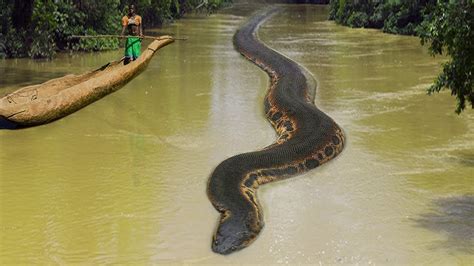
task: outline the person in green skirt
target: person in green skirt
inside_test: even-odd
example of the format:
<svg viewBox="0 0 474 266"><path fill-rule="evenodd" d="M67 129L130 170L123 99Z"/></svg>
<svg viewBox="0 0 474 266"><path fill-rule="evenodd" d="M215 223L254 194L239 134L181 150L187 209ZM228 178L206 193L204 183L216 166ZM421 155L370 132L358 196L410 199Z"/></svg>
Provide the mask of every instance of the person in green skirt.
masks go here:
<svg viewBox="0 0 474 266"><path fill-rule="evenodd" d="M123 36L127 32L129 36L138 36L136 37L130 37L126 39L125 48L125 54L124 63L125 65L132 61L136 60L140 55L142 36L143 38L142 25L142 17L136 14L136 8L134 4L129 4L129 13L122 18L122 31L121 35Z"/></svg>

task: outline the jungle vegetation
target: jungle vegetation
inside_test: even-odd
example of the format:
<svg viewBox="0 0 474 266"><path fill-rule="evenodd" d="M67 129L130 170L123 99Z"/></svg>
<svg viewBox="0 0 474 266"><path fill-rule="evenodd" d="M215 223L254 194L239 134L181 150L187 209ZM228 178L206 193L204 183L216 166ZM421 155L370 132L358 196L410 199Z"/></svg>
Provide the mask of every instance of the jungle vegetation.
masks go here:
<svg viewBox="0 0 474 266"><path fill-rule="evenodd" d="M72 35L119 34L121 27L121 17L126 14L128 4L132 3L136 4L138 13L142 16L145 28L154 27L181 17L184 13L197 10L211 13L232 0L99 0L0 0L0 58L26 57L37 58L52 58L57 51L66 50L95 51L113 49L118 48L120 42L116 39L89 39L73 40L68 37Z"/></svg>
<svg viewBox="0 0 474 266"><path fill-rule="evenodd" d="M473 74L474 70L474 0L330 0L330 18L341 24L353 27L360 27L377 28L389 33L419 35L422 44L427 45L431 55L447 55L449 60L443 64L441 73L437 77L432 85L427 89L428 95L449 88L457 101L455 112L459 114L469 105L474 108Z"/></svg>

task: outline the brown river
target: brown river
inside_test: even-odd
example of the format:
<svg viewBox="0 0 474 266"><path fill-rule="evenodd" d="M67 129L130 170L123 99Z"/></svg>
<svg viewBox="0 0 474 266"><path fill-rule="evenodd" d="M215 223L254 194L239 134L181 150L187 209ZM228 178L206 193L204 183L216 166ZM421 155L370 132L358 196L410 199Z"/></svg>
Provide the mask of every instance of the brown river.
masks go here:
<svg viewBox="0 0 474 266"><path fill-rule="evenodd" d="M0 130L0 264L224 264L332 264L394 265L407 264L470 265L474 259L474 111L468 110L459 116L454 113L455 99L447 92L428 97L425 91L440 70L444 58L432 58L416 37L388 35L376 30L345 28L327 20L328 8L314 5L286 5L282 11L262 26L259 35L267 44L306 67L317 79L316 105L339 123L347 134L347 146L341 155L334 160L304 175L263 186L258 192L267 224L252 246L228 256L216 255L210 250L211 238L219 216L206 197L207 179L215 166L232 155L263 148L275 141L275 132L263 115L263 98L269 82L266 74L237 53L232 46L232 34L259 6L237 4L214 15L191 15L153 33L165 32L188 37L188 41L178 41L160 50L145 71L120 90L67 117L47 125L15 131ZM35 61L27 59L0 60L0 94L70 73L81 73L98 67L121 56L122 50L99 53L60 54L52 61Z"/></svg>

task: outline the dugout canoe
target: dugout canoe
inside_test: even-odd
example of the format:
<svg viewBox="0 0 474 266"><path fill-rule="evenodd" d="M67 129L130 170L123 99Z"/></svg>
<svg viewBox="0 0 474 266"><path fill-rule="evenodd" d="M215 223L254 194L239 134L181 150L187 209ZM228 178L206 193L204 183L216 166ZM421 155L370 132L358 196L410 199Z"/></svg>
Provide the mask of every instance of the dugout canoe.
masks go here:
<svg viewBox="0 0 474 266"><path fill-rule="evenodd" d="M24 87L17 90L5 96L0 99L0 128L8 128L10 129L40 125L54 121L70 114L86 106L119 89L143 71L144 71L153 56L157 50L175 41L171 36L162 36L153 41L146 49L137 60L136 60L124 66L121 60L108 63L102 67L90 72L78 75L70 75L50 80L41 84Z"/></svg>

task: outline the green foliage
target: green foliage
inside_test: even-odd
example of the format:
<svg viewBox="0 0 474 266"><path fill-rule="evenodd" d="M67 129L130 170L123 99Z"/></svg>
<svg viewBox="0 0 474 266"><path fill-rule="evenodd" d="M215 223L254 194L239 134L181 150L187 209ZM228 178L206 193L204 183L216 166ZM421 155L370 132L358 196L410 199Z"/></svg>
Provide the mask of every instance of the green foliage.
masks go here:
<svg viewBox="0 0 474 266"><path fill-rule="evenodd" d="M366 27L368 24L369 17L366 13L362 12L353 12L349 17L347 20L347 24L351 25L351 27Z"/></svg>
<svg viewBox="0 0 474 266"><path fill-rule="evenodd" d="M222 7L223 4L225 4L225 1L219 0L209 0L205 6L204 4L204 8L209 12L213 12L213 11L218 9L218 8Z"/></svg>
<svg viewBox="0 0 474 266"><path fill-rule="evenodd" d="M332 20L337 20L338 18L337 12L339 11L339 1L337 1L331 0L329 4L330 8L329 9L329 19Z"/></svg>
<svg viewBox="0 0 474 266"><path fill-rule="evenodd" d="M452 95L456 96L457 102L456 113L460 113L466 108L466 100L470 103L472 108L474 108L474 93L473 84L474 62L474 35L473 31L474 23L474 5L472 1L457 1L453 3L439 2L432 12L427 14L425 20L421 25L418 30L420 34L422 44L429 43L429 49L432 55L443 54L450 56L450 60L443 64L443 69L433 84L428 90L429 94L440 91L445 88L450 89Z"/></svg>
<svg viewBox="0 0 474 266"><path fill-rule="evenodd" d="M193 11L201 11L212 12L231 2L231 0L144 0L130 1L122 0L120 5L124 15L127 10L126 6L130 3L135 3L139 13L143 17L144 25L149 27L163 24L174 20L181 17L186 13Z"/></svg>
<svg viewBox="0 0 474 266"><path fill-rule="evenodd" d="M340 23L345 23L346 19L347 18L350 5L349 6L346 2L346 0L336 0L338 3L338 9L336 12L336 17Z"/></svg>
<svg viewBox="0 0 474 266"><path fill-rule="evenodd" d="M75 49L76 46L74 46L78 41L74 43L70 43L69 36L77 34L82 34L86 32L84 28L84 22L87 15L83 12L79 12L75 6L66 2L59 2L57 5L57 9L54 15L56 19L57 23L54 33L54 37L58 49L62 50L69 49ZM86 49L80 49L83 50L88 50Z"/></svg>
<svg viewBox="0 0 474 266"><path fill-rule="evenodd" d="M54 31L57 27L57 21L55 17L56 12L57 8L51 0L46 0L44 1L35 1L32 18L32 23L33 33L29 50L28 55L33 58L51 58L55 53L56 45L54 39Z"/></svg>
<svg viewBox="0 0 474 266"><path fill-rule="evenodd" d="M82 0L76 1L81 3L75 6L78 10L84 14L83 20L84 28L93 28L97 32L101 34L116 32L120 31L120 18L121 20L120 0Z"/></svg>
<svg viewBox="0 0 474 266"><path fill-rule="evenodd" d="M25 30L17 30L12 25L12 3L6 3L0 14L1 29L2 39L0 43L3 44L0 56L5 57L23 57L28 56L32 58L52 58L57 50L63 50L67 49L87 51L94 51L112 49L118 48L119 40L97 40L92 42L80 40L70 40L70 35L82 35L86 33L101 34L115 34L119 32L120 24L119 0L87 1L80 1L82 5L75 5L71 0L35 0L34 7L30 26Z"/></svg>
<svg viewBox="0 0 474 266"><path fill-rule="evenodd" d="M0 32L0 58L2 59L6 58L7 54L6 55L6 50L5 37Z"/></svg>
<svg viewBox="0 0 474 266"><path fill-rule="evenodd" d="M408 34L412 35L416 34L416 26L420 24L422 20L422 12L424 7L435 0L418 0L414 1L402 0L378 1L362 0L330 0L330 18L341 24L353 27L359 27L382 28L385 32L401 34Z"/></svg>
<svg viewBox="0 0 474 266"><path fill-rule="evenodd" d="M168 21L172 21L176 18L180 17L182 13L181 6L178 0L137 0L136 3L138 12L142 17L145 25L149 26L160 25ZM127 11L126 4L124 4L123 14L126 14Z"/></svg>
<svg viewBox="0 0 474 266"><path fill-rule="evenodd" d="M8 57L11 55L24 55L23 43L25 42L25 34L18 33L14 30L10 30L11 28L11 22L12 4L10 4L6 1L0 1L0 26L1 24L0 31L0 47L1 57Z"/></svg>
<svg viewBox="0 0 474 266"><path fill-rule="evenodd" d="M7 1L0 1L0 33L1 33L3 38L0 38L0 41L4 40L5 36L3 35L6 33L10 23L11 5L9 5L8 6Z"/></svg>
<svg viewBox="0 0 474 266"><path fill-rule="evenodd" d="M58 13L57 18L62 21L62 26L56 28L55 32L56 40L61 49L68 49L84 51L95 51L115 49L119 47L119 40L115 39L70 39L70 35L81 35L116 34L120 32L121 25L120 24L121 19L120 4L120 0L104 0L100 1L86 0L75 1L76 5L66 0L58 2Z"/></svg>
<svg viewBox="0 0 474 266"><path fill-rule="evenodd" d="M27 51L25 43L26 43L27 36L26 32L17 32L17 31L13 29L13 30L9 31L4 35L5 37L4 41L3 41L5 46L5 50L4 50L7 57L22 57L26 55L28 51Z"/></svg>

